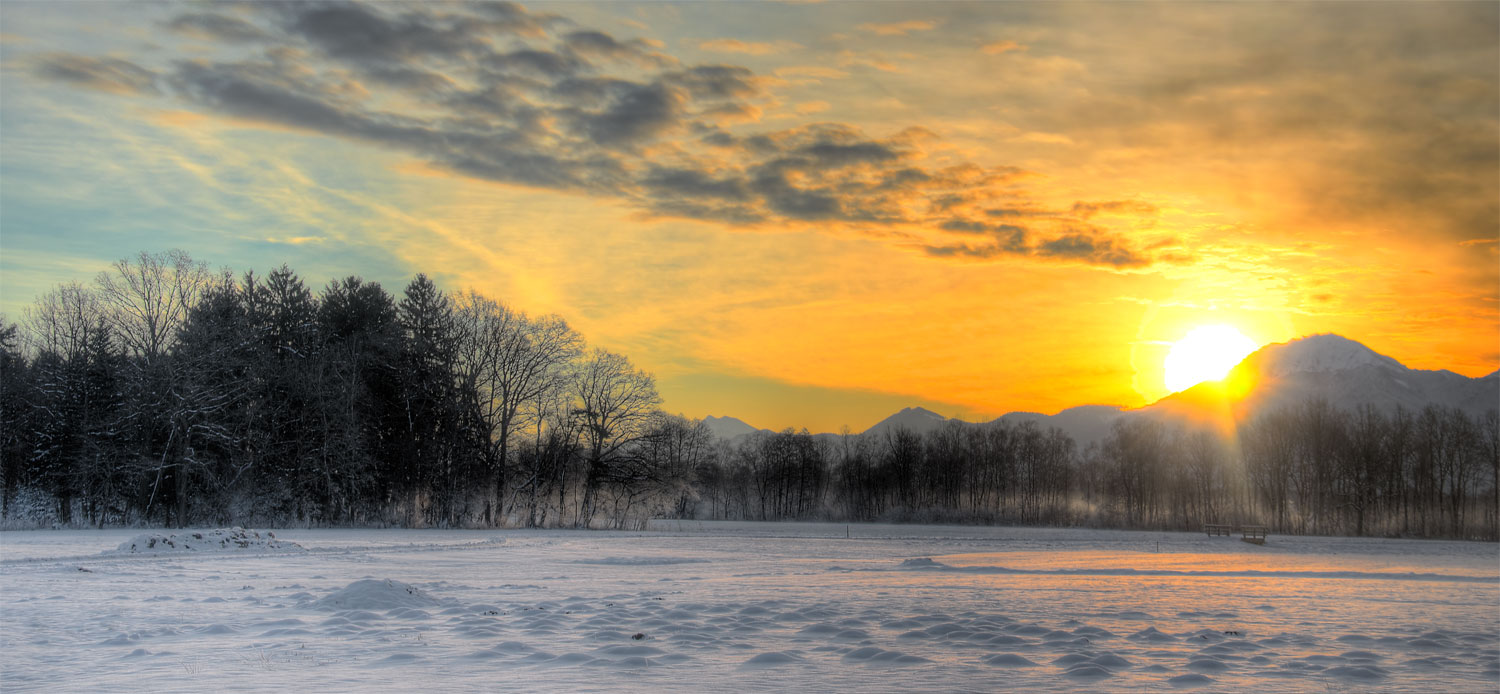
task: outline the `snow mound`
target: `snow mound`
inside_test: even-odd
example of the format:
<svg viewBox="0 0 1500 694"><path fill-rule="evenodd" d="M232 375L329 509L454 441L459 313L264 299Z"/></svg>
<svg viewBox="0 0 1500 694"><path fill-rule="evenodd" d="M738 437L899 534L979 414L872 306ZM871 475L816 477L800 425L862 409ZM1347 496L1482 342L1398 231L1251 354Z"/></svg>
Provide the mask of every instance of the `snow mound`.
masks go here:
<svg viewBox="0 0 1500 694"><path fill-rule="evenodd" d="M354 582L314 602L315 606L326 609L343 610L376 610L387 611L404 608L415 608L436 606L440 602L424 591L411 585L390 579L362 579Z"/></svg>
<svg viewBox="0 0 1500 694"><path fill-rule="evenodd" d="M306 550L296 543L276 539L274 532L263 533L235 526L234 528L186 532L178 534L144 533L122 543L114 550L107 550L102 554L133 554L142 553L243 551L262 552L298 552Z"/></svg>

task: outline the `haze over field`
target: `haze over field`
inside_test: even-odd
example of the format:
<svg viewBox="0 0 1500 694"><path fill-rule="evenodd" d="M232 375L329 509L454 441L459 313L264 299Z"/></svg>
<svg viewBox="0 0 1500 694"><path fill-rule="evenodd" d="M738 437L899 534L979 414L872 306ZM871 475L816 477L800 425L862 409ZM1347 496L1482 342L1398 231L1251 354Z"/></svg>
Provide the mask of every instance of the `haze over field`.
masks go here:
<svg viewBox="0 0 1500 694"><path fill-rule="evenodd" d="M142 249L188 248L199 258L247 269L292 265L314 284L355 273L398 288L416 271L435 271L446 289L471 287L525 311L559 314L597 345L626 354L657 378L666 409L693 417L730 414L762 428L865 429L906 406L981 422L1011 411L1054 412L1083 403L1139 408L1173 391L1163 366L1173 345L1201 326L1230 325L1258 346L1325 331L1347 336L1410 367L1481 377L1500 367L1500 193L1494 173L1500 162L1500 11L1494 3L1163 4L883 3L242 4L200 6L7 2L0 6L0 308L11 321L55 282L89 276Z"/></svg>

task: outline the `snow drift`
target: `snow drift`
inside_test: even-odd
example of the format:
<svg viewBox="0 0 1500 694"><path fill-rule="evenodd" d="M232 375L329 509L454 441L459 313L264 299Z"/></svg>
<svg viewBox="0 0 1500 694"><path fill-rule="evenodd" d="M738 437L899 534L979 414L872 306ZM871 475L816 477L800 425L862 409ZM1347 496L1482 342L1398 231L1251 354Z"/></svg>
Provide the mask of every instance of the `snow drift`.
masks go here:
<svg viewBox="0 0 1500 694"><path fill-rule="evenodd" d="M409 584L390 579L361 579L314 602L315 606L326 609L343 610L373 610L386 611L403 608L418 608L438 605L439 601L424 591Z"/></svg>
<svg viewBox="0 0 1500 694"><path fill-rule="evenodd" d="M130 554L143 553L225 551L276 552L299 552L307 550L296 543L276 539L274 532L267 531L264 535L258 531L237 527L233 528L185 532L178 534L144 533L122 543L114 550L106 550L103 554Z"/></svg>

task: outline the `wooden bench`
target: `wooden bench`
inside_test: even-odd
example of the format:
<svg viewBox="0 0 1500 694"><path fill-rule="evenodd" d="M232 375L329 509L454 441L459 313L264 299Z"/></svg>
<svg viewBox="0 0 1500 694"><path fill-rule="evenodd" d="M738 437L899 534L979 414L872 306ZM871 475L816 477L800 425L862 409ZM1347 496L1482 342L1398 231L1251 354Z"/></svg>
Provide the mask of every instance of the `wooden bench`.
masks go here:
<svg viewBox="0 0 1500 694"><path fill-rule="evenodd" d="M1242 541L1260 545L1265 544L1268 530L1267 526L1253 525L1241 526L1242 537Z"/></svg>
<svg viewBox="0 0 1500 694"><path fill-rule="evenodd" d="M1205 533L1210 537L1217 536L1230 536L1233 530L1233 526L1224 524L1204 524Z"/></svg>

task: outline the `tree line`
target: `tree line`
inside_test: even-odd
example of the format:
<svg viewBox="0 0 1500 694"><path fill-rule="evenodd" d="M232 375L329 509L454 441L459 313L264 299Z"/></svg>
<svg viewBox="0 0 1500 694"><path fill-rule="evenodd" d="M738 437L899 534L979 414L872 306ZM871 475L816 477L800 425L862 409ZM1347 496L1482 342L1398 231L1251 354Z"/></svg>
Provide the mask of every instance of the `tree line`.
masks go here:
<svg viewBox="0 0 1500 694"><path fill-rule="evenodd" d="M69 282L38 298L20 322L0 330L0 408L6 422L0 448L5 518L40 513L62 524L215 523L395 524L413 526L501 525L522 508L525 524L590 525L602 518L623 519L682 478L669 476L674 449L655 446L688 427L660 411L654 380L621 355L594 348L557 316L531 316L471 291L448 295L419 273L397 298L377 284L352 276L331 282L316 294L285 265L266 274L215 272L179 250L120 261L89 284Z"/></svg>
<svg viewBox="0 0 1500 694"><path fill-rule="evenodd" d="M1262 524L1279 533L1500 539L1500 413L1493 409L1476 419L1457 409L1431 406L1415 412L1398 407L1389 413L1367 405L1345 412L1319 399L1271 411L1239 424L1233 434L1148 416L1122 416L1102 442L1081 449L1062 430L1000 420L980 425L953 421L923 435L891 429L875 436L813 436L804 431L762 432L723 446L698 473L691 515L723 519L831 519L864 521L965 522L1153 529L1198 530L1205 524Z"/></svg>
<svg viewBox="0 0 1500 694"><path fill-rule="evenodd" d="M788 430L718 441L703 422L663 412L653 378L619 354L592 347L559 316L533 316L472 291L446 293L420 273L396 296L356 275L332 281L316 293L285 265L266 274L215 272L179 250L121 260L89 283L68 282L39 297L17 324L0 323L0 474L4 475L1 517L8 526L163 524L634 527L647 518L973 522L1197 530L1203 523L1261 523L1276 532L1496 538L1500 522L1500 419L1494 409L1478 419L1452 409L1344 411L1317 400L1241 422L1232 436L1143 416L1123 416L1105 440L1082 448L1063 431L1034 424L950 422L935 431L831 436Z"/></svg>

